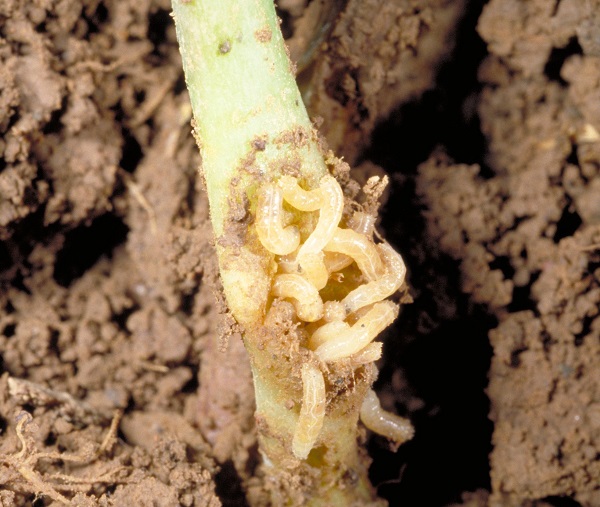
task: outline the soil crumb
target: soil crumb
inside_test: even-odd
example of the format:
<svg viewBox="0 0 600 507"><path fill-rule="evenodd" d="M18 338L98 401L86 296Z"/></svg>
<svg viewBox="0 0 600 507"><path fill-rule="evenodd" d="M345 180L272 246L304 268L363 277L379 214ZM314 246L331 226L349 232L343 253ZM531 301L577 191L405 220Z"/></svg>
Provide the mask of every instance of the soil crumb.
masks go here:
<svg viewBox="0 0 600 507"><path fill-rule="evenodd" d="M446 66L462 59L470 48L455 50L462 20L470 20L488 49L462 107L475 117L484 148L467 146L468 164L442 142L405 173L392 175L384 234L408 258L414 302L400 317L402 339L389 332L378 387L383 405L415 420L416 440L393 456L378 438L369 439L373 476L391 469L392 477L375 485L393 506L408 480L443 492L435 506L600 506L600 382L597 375L600 355L600 8L599 0L491 0L483 6L471 0L367 0L329 1L281 0L279 7L310 114L319 118L329 146L357 168L356 177L392 172L371 145L375 129L388 128L392 145L404 143L388 119L418 105L432 91L445 95L439 76ZM190 129L191 113L168 0L38 0L0 1L0 505L175 506L262 505L269 479L259 475L251 372L242 342L221 300L206 196L197 170L201 162ZM459 427L485 437L490 450L489 465L466 469L478 477L451 484L458 475L437 475L437 455L422 452L453 438L430 431L452 403L465 413ZM444 385L460 374L488 376L488 387L473 394L485 411L478 420L453 389L426 390L406 373L411 368L428 374L428 387ZM413 341L439 338L441 322L453 330L437 350L429 350L409 367L400 366ZM484 355L491 345L489 370L470 363L470 350ZM411 504L424 506L425 490ZM463 448L453 447L452 465Z"/></svg>
<svg viewBox="0 0 600 507"><path fill-rule="evenodd" d="M600 190L599 96L600 60L588 34L599 3L491 1L484 9L477 28L490 53L478 69L482 88L479 101L479 115L488 150L484 162L478 165L456 164L440 151L419 167L418 190L427 207L428 230L442 250L460 262L463 290L497 317L499 325L488 334L494 351L489 374L490 417L494 424L489 505L516 505L520 500L570 495L582 505L600 505L598 446L600 435L600 382L597 371L600 354L600 240Z"/></svg>

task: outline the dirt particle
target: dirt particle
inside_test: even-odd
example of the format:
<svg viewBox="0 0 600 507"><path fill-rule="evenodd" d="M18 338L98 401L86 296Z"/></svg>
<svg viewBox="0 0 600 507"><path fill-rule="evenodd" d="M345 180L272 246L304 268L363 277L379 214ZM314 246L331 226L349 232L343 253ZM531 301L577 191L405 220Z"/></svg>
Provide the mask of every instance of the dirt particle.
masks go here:
<svg viewBox="0 0 600 507"><path fill-rule="evenodd" d="M219 54L226 54L230 52L232 47L231 42L229 39L226 40L220 43L218 51L219 51Z"/></svg>
<svg viewBox="0 0 600 507"><path fill-rule="evenodd" d="M311 133L304 128L300 126L296 126L291 128L284 132L275 139L275 143L280 144L289 144L296 148L302 148L307 144L311 137Z"/></svg>
<svg viewBox="0 0 600 507"><path fill-rule="evenodd" d="M268 27L263 27L263 28L256 30L254 34L257 41L261 43L267 43L271 41L272 37L272 32L270 28Z"/></svg>
<svg viewBox="0 0 600 507"><path fill-rule="evenodd" d="M0 379L0 461L22 450L15 427L29 416L14 417L26 408L35 416L26 429L27 459L39 453L73 452L103 442L107 422L77 411L84 402L103 413L121 405L129 408L121 431L148 438L120 442L90 465L77 465L77 477L90 482L102 467L133 466L136 481L93 484L85 494L60 490L74 505L141 504L150 496L162 505L216 505L213 458L235 469L250 499L270 494L257 475L252 374L237 324L222 301L206 197L195 174L201 160L185 125L190 117L174 32L162 2L61 2L14 0L0 3L0 16L5 20L0 71L0 362L3 369L36 385L78 397L68 402L32 403L8 391L8 373ZM408 453L408 471L421 455L425 471L401 482L405 504L438 505L421 485L437 474L455 487L491 488L463 494L463 505L520 505L550 495L550 504L600 505L593 477L599 477L597 450L599 388L594 360L598 355L600 288L599 120L599 0L550 0L473 2L440 0L357 0L324 2L280 1L310 12L293 22L291 70L322 25L315 22L330 6L343 6L326 44L316 46L311 67L298 66L312 96L308 110L320 118L329 146L353 166L380 120L434 86L437 71L453 45L456 19L466 14L475 31L476 8L485 10L477 27L489 54L473 80L479 81L470 107L486 140L485 167L469 165L481 160L471 151L466 165L434 157L416 172L410 162L411 141L393 163L404 170L393 177L394 192L416 185L428 210L400 216L387 230L390 241L397 241L403 229L416 246L414 232L422 221L429 240L411 254L456 267L456 275L441 275L428 264L410 263L419 297L411 314L442 339L449 329L449 350L487 352L486 331L492 326L490 357L462 369L459 354L427 353L415 363L443 380L443 393L461 389L460 428L445 416L446 432L423 434ZM494 446L488 471L487 446L481 467L469 439L487 444L487 415L464 407L476 390L465 381L480 370L486 379ZM289 349L301 339L284 325L285 306L256 348L265 352L279 335L283 337L276 356L300 392L297 367L290 364ZM243 176L263 177L256 160L269 141L296 147L315 137L314 129L290 130L279 139L253 138L240 165ZM388 401L398 409L406 398L424 421L431 399L410 394L412 380L389 392L385 370L398 372L395 352L384 366L378 385L388 390ZM0 505L29 506L32 500L15 468L2 468ZM331 156L327 162L349 198L357 198L363 208L378 201L350 179L350 166ZM478 324L465 342L443 319L466 317L461 308L483 306L490 324ZM228 217L232 240L244 245L250 218L247 202L240 196ZM394 484L400 464L392 471L378 450L373 470L387 469L379 492L399 503ZM462 480L444 460L459 451L439 444L452 429L465 459ZM327 377L334 395L355 390L342 366ZM234 36L217 38L211 50L224 57L240 39ZM70 472L64 461L44 459L42 470L50 476ZM301 166L298 158L279 159L277 169L297 177ZM289 492L311 476L289 474L280 491ZM268 44L275 32L256 30L255 41ZM352 466L339 485L352 484L360 474ZM147 205L136 198L123 173L141 190ZM373 176L373 167L361 166L351 174ZM370 156L392 159L388 151L372 148ZM441 413L448 414L449 395L440 398ZM422 305L429 292L436 307ZM452 299L452 288L460 288L460 299ZM441 354L448 369L435 362ZM449 491L440 484L435 496ZM455 54L461 61L471 49Z"/></svg>
<svg viewBox="0 0 600 507"><path fill-rule="evenodd" d="M258 151L264 151L266 147L267 142L265 138L263 137L256 137L252 142L252 146Z"/></svg>

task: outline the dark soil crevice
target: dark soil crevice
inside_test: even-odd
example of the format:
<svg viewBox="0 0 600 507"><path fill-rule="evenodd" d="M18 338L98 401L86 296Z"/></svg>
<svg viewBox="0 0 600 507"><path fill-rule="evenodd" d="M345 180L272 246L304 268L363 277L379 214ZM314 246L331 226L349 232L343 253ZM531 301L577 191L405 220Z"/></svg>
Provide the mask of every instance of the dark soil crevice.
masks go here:
<svg viewBox="0 0 600 507"><path fill-rule="evenodd" d="M560 72L565 61L570 57L574 55L583 55L583 50L579 43L577 37L572 37L566 46L557 48L553 48L544 69L544 73L547 78L560 84L561 86L565 87L569 84L562 77Z"/></svg>
<svg viewBox="0 0 600 507"><path fill-rule="evenodd" d="M316 33L330 37L301 75L312 115L323 117L322 133L336 154L358 168L355 176L388 173L391 183L378 229L405 258L411 304L403 304L398 321L382 335L384 353L375 387L385 408L412 419L416 438L393 453L383 437L368 438L373 483L391 506L596 507L600 491L590 480L600 476L597 448L599 384L597 378L600 290L598 179L600 165L598 109L600 0L450 0L312 0L281 0L279 8L292 53L301 56ZM226 354L219 350L221 303L216 303L207 281L218 279L206 198L193 178L200 159L188 123L187 93L167 0L29 2L0 2L3 44L0 62L0 457L15 456L21 449L14 416L24 409L32 413L31 451L52 452L101 444L115 407L126 411L113 448L92 464L76 468L81 479L121 465L136 472L113 484L93 482L83 493L90 504L143 505L149 498L162 505L245 506L265 492L256 440L250 366L241 341L232 335ZM69 396L93 409L65 415L62 402L17 398L8 388L8 375ZM0 504L18 507L50 503L2 463ZM60 475L73 470L61 460L46 460L35 472ZM331 5L337 17L331 26L321 25L327 10Z"/></svg>
<svg viewBox="0 0 600 507"><path fill-rule="evenodd" d="M114 248L121 244L126 240L128 229L121 219L113 215L108 214L97 218L88 226L82 226L67 232L62 249L58 252L54 269L54 278L58 284L67 288L72 282L80 277L104 255L110 255Z"/></svg>
<svg viewBox="0 0 600 507"><path fill-rule="evenodd" d="M408 387L395 394L406 406L395 408L403 414L409 406L408 415L415 425L417 437L394 453L389 452L381 439L373 439L369 448L374 460L370 475L380 494L393 505L439 506L460 501L462 492L490 488L488 456L493 425L488 418L489 401L484 393L492 353L487 334L498 322L484 307L472 304L461 288L461 279L457 262L441 252L429 239L421 202L415 195L414 177L418 165L429 157L436 146L441 145L453 158L483 165L486 147L475 110L476 98L482 86L477 82L477 70L486 53L484 44L474 29L482 6L473 2L459 25L453 57L440 68L435 89L395 111L389 119L377 127L365 157L383 166L394 178L393 197L385 207L382 228L403 255L409 269L409 283L416 302L403 308L399 320L385 344L384 362L377 385L381 388L394 382L391 376L400 374ZM429 486L433 477L437 486Z"/></svg>

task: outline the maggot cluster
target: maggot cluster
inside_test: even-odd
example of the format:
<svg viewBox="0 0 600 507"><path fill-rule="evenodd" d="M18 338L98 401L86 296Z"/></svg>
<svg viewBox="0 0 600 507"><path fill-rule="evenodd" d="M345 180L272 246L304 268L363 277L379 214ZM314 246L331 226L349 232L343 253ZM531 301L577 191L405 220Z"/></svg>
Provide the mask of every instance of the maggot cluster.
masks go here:
<svg viewBox="0 0 600 507"><path fill-rule="evenodd" d="M344 196L341 186L332 174L322 177L317 188L306 191L295 177L286 175L263 186L258 193L255 225L258 238L265 249L274 254L277 266L271 289L271 296L291 302L300 321L306 323L307 337L306 346L314 360L304 362L301 369L303 388L302 403L292 442L292 451L298 459L305 459L317 441L325 418L327 398L323 371L333 363L347 359L355 367L372 363L381 357L382 344L373 340L398 316L398 306L387 298L394 294L404 283L406 268L401 256L386 242L374 243L374 216L357 209L347 222L348 227L341 227L344 205ZM375 393L370 390L361 408L361 418L365 426L399 444L412 437L413 429L407 420L383 410ZM323 294L330 280L342 276L342 271L353 264L359 269L361 283L338 300L323 298ZM303 242L299 226L303 214L318 212L318 220ZM295 211L290 219L284 208L284 202Z"/></svg>

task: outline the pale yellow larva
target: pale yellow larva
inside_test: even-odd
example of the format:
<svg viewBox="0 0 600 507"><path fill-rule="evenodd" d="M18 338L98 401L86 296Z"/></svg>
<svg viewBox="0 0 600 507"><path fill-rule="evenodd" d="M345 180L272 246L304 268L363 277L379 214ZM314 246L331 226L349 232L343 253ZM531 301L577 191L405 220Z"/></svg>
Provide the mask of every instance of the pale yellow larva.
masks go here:
<svg viewBox="0 0 600 507"><path fill-rule="evenodd" d="M304 256L302 265L298 264L297 255L293 254L280 257L278 264L278 270L280 273L293 274L297 274L302 276L308 280L318 291L324 288L327 283L329 276L329 272L323 261L324 257L322 252L318 254L308 254Z"/></svg>
<svg viewBox="0 0 600 507"><path fill-rule="evenodd" d="M363 211L355 211L349 221L348 226L349 228L371 240L374 232L376 217ZM351 257L337 252L326 252L325 255L324 260L327 270L331 273L339 271L352 264L354 261Z"/></svg>
<svg viewBox="0 0 600 507"><path fill-rule="evenodd" d="M323 315L323 304L320 296L316 288L308 280L297 274L282 274L275 277L272 288L272 294L276 297L292 299L298 318L306 322L313 322L319 320Z"/></svg>
<svg viewBox="0 0 600 507"><path fill-rule="evenodd" d="M302 189L299 185L296 178L288 175L283 175L278 181L280 188L282 189L283 197L291 206L301 211L317 211L322 205L322 194L318 189L309 191Z"/></svg>
<svg viewBox="0 0 600 507"><path fill-rule="evenodd" d="M284 227L282 222L283 220L283 209L282 207L283 199L281 190L273 184L268 184L259 192L256 213L255 227L260 241L267 250L278 255L285 255L294 251L298 248L300 241L300 234L298 230L295 226Z"/></svg>
<svg viewBox="0 0 600 507"><path fill-rule="evenodd" d="M373 305L366 314L347 330L332 337L317 348L314 352L320 360L326 362L334 361L346 358L358 352L364 348L370 343L387 327L393 322L397 315L398 309L396 305L389 301L384 301Z"/></svg>
<svg viewBox="0 0 600 507"><path fill-rule="evenodd" d="M278 271L282 273L298 273L299 267L296 261L296 256L294 252L288 255L282 256L278 259Z"/></svg>
<svg viewBox="0 0 600 507"><path fill-rule="evenodd" d="M317 366L311 363L306 363L302 365L301 373L303 389L302 403L298 420L294 432L292 442L292 452L299 459L306 459L316 442L323 425L326 407L326 393L323 375Z"/></svg>
<svg viewBox="0 0 600 507"><path fill-rule="evenodd" d="M383 259L385 266L385 275L376 280L360 286L349 293L341 302L348 313L354 312L361 308L382 300L394 294L401 286L404 281L406 273L406 268L402 258L388 243L383 243L376 246L378 251Z"/></svg>
<svg viewBox="0 0 600 507"><path fill-rule="evenodd" d="M377 280L384 272L384 267L376 248L374 244L365 236L350 229L345 229L337 228L332 238L324 247L325 251L341 253L351 257L356 262L364 277L369 281Z"/></svg>
<svg viewBox="0 0 600 507"><path fill-rule="evenodd" d="M333 236L340 221L343 213L344 201L343 193L340 186L333 176L325 176L321 179L319 190L321 198L321 204L318 221L316 227L300 248L299 253L299 257L306 253L320 253Z"/></svg>
<svg viewBox="0 0 600 507"><path fill-rule="evenodd" d="M344 320L346 316L346 312L343 304L337 301L326 301L324 304L324 312L323 319L327 322L331 322L337 320Z"/></svg>
<svg viewBox="0 0 600 507"><path fill-rule="evenodd" d="M271 292L272 296L289 300L290 319L294 314L306 324L298 328L297 339L307 347L314 359L303 363L301 373L303 389L301 406L292 441L292 451L297 459L306 459L316 444L324 422L327 396L323 374L315 363L314 358L326 363L344 360L353 368L371 364L382 356L382 344L372 341L397 317L398 305L384 299L398 290L404 281L406 270L402 257L386 243L375 246L373 242L375 216L361 211L355 212L348 222L348 229L339 228L344 206L344 197L340 186L333 176L322 177L318 188L310 191L302 189L295 178L283 175L277 184L270 184L259 191L256 218L256 231L263 246L277 256L278 274L274 277ZM399 444L413 437L413 428L407 420L383 410L374 392L370 390L362 406L360 414L365 426ZM355 262L367 282L353 290L341 301L322 301L319 291L325 287L331 274L340 271ZM283 200L300 212L320 212L317 224L302 244L299 229L294 226L284 226ZM343 283L343 277L338 277L338 282Z"/></svg>
<svg viewBox="0 0 600 507"><path fill-rule="evenodd" d="M308 280L319 290L323 289L326 285L329 277L329 273L325 265L323 252L309 252L302 254L299 252L296 259L296 271Z"/></svg>
<svg viewBox="0 0 600 507"><path fill-rule="evenodd" d="M342 217L344 202L343 193L339 184L333 176L325 176L320 180L319 193L321 202L318 221L315 228L298 250L297 261L304 276L313 281L318 288L322 288L327 283L328 272L323 261L323 249L333 236Z"/></svg>
<svg viewBox="0 0 600 507"><path fill-rule="evenodd" d="M338 336L342 333L350 330L350 325L344 321L338 320L334 320L323 325L314 332L309 339L308 344L309 349L315 350L328 341Z"/></svg>
<svg viewBox="0 0 600 507"><path fill-rule="evenodd" d="M325 252L324 257L324 263L327 270L330 274L335 272L340 271L353 263L355 261L350 257L341 253L333 252Z"/></svg>
<svg viewBox="0 0 600 507"><path fill-rule="evenodd" d="M363 365L372 363L380 359L382 355L383 348L383 344L380 342L372 342L363 349L355 354L354 354L349 358L351 366L356 367Z"/></svg>
<svg viewBox="0 0 600 507"><path fill-rule="evenodd" d="M384 410L381 406L380 402L376 394L373 390L369 390L361 407L360 414L361 420L366 427L372 431L389 439L397 445L399 445L411 439L414 435L414 429L409 420Z"/></svg>
<svg viewBox="0 0 600 507"><path fill-rule="evenodd" d="M370 239L372 238L375 227L376 217L363 211L355 211L352 216L348 222L348 227L356 232L364 235Z"/></svg>

